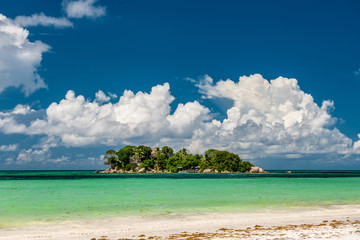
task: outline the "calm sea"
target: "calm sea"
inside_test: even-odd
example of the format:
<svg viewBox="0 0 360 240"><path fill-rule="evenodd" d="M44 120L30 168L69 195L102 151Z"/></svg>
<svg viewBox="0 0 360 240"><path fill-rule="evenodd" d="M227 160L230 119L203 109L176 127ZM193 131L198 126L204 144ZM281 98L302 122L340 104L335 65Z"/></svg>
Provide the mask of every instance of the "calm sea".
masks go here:
<svg viewBox="0 0 360 240"><path fill-rule="evenodd" d="M0 176L0 227L15 226L34 221L52 221L97 219L120 216L151 215L248 211L264 211L278 209L298 208L338 204L360 204L360 171L294 171L290 174L274 171L267 174L123 174L96 174L92 171L35 171L29 172L1 171Z"/></svg>

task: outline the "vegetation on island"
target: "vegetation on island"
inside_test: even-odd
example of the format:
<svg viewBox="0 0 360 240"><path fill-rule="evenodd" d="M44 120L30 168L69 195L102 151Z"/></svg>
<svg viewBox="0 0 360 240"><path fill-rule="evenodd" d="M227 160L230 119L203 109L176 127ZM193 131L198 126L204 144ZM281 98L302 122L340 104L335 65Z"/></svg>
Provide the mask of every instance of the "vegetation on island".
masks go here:
<svg viewBox="0 0 360 240"><path fill-rule="evenodd" d="M192 154L185 148L182 149L175 153L173 149L167 146L161 148L152 148L143 145L137 146L128 145L117 151L109 149L104 157L104 165L110 165L111 169L126 171L138 171L141 169L146 171L167 172L171 172L176 173L180 171L199 172L205 171L224 172L248 172L254 165L247 161L243 161L237 154L229 152L212 149L207 150L204 155Z"/></svg>

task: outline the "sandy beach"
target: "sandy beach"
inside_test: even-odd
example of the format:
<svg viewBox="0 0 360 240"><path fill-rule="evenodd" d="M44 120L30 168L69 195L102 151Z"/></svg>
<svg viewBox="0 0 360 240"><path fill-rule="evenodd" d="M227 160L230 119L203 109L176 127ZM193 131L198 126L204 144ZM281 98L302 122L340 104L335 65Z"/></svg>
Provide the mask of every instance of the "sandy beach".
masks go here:
<svg viewBox="0 0 360 240"><path fill-rule="evenodd" d="M15 228L2 228L0 236L1 240L37 239L58 240L122 239L306 239L360 239L360 205L332 205L304 209L280 210L274 210L263 212L232 213L222 214L218 213L186 215L168 215L152 217L126 217L87 221L71 221L44 223L38 222Z"/></svg>

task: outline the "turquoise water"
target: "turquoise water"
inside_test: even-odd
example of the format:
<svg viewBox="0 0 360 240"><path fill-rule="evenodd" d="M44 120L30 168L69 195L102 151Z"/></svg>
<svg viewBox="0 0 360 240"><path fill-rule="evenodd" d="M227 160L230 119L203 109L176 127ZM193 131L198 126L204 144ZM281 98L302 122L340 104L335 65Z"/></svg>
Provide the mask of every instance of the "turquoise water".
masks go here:
<svg viewBox="0 0 360 240"><path fill-rule="evenodd" d="M300 171L289 174L274 172L267 174L97 174L87 171L49 171L45 172L0 172L0 227L14 226L34 221L56 221L84 219L95 219L122 216L218 212L230 212L256 210L261 211L275 209L282 209L337 204L360 204L360 171L326 172L310 172Z"/></svg>

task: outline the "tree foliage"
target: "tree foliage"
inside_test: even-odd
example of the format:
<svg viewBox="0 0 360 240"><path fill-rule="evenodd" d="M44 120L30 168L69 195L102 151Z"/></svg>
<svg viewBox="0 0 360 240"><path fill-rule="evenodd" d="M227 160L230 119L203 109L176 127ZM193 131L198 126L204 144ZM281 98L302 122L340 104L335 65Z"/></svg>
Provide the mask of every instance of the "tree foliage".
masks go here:
<svg viewBox="0 0 360 240"><path fill-rule="evenodd" d="M245 172L250 170L253 165L247 161L243 161L237 154L225 151L221 151L214 149L210 149L205 152L204 156L197 154L193 155L185 148L182 149L175 153L173 149L168 146L165 146L161 148L152 148L142 145L138 146L139 147L128 145L117 151L111 150L107 151L104 158L105 162L104 164L109 165L115 169L133 170L143 168L147 170L154 169L158 171L177 172L180 170L188 170L198 168L202 170L207 169L216 170L220 172L224 171L237 172Z"/></svg>
<svg viewBox="0 0 360 240"><path fill-rule="evenodd" d="M109 150L105 153L104 160L105 160L104 164L106 165L110 165L111 167L111 168L115 169L118 163L118 159L116 153L116 151L114 150Z"/></svg>
<svg viewBox="0 0 360 240"><path fill-rule="evenodd" d="M129 167L131 157L135 154L134 149L137 147L128 145L128 146L123 147L123 148L116 152L116 154L118 158L119 162L118 167L122 169L130 168Z"/></svg>
<svg viewBox="0 0 360 240"><path fill-rule="evenodd" d="M150 159L151 157L151 155L152 151L150 147L142 145L141 145L135 148L135 154L139 159L140 157L141 162L147 159Z"/></svg>

